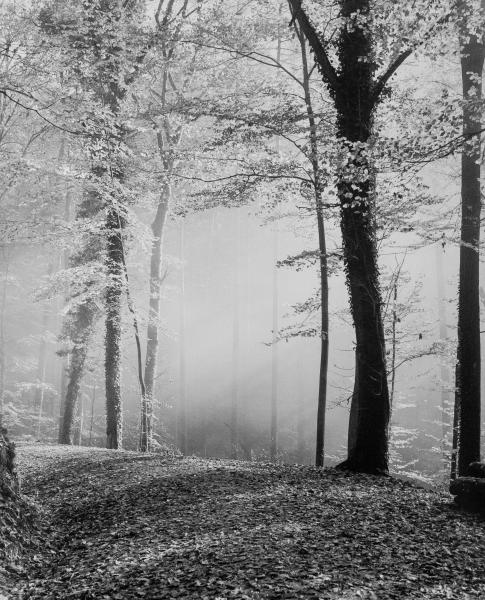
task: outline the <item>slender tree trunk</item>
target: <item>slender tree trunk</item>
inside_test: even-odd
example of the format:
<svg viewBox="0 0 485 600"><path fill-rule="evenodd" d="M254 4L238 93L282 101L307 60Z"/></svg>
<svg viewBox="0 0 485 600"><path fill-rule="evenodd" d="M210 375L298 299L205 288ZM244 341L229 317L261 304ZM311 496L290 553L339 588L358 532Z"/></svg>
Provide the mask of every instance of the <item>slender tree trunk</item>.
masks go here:
<svg viewBox="0 0 485 600"><path fill-rule="evenodd" d="M58 440L61 444L61 432L64 415L64 407L66 398L68 382L68 375L70 364L70 355L64 348L64 352L61 358L60 392L59 405L59 425ZM64 218L66 223L70 223L71 219L71 194L67 189L65 195ZM61 266L62 269L67 269L69 264L70 256L69 250L65 248L60 258ZM66 297L65 302L67 303L68 299Z"/></svg>
<svg viewBox="0 0 485 600"><path fill-rule="evenodd" d="M317 126L313 109L310 85L310 79L305 38L301 32L296 28L300 44L303 70L303 84L309 129L312 168L315 194L315 208L317 224L319 249L319 268L321 301L320 306L320 334L321 344L320 353L319 386L317 408L316 443L315 464L321 468L324 464L325 428L327 393L328 360L329 340L329 323L328 300L329 291L328 282L328 267L324 213L322 194L323 187L320 174L319 155L317 132Z"/></svg>
<svg viewBox="0 0 485 600"><path fill-rule="evenodd" d="M177 408L177 427L176 438L178 447L184 455L187 455L188 445L187 435L186 376L186 348L185 337L186 333L185 328L185 223L182 219L180 230L180 250L181 270L180 293L179 352L179 400Z"/></svg>
<svg viewBox="0 0 485 600"><path fill-rule="evenodd" d="M279 363L278 356L279 304L279 300L278 269L277 265L279 249L279 229L277 220L275 220L273 234L273 275L272 288L273 304L272 308L273 314L272 328L273 332L272 337L272 368L271 391L271 406L270 429L270 458L271 462L276 462L278 453L278 379Z"/></svg>
<svg viewBox="0 0 485 600"><path fill-rule="evenodd" d="M296 385L296 396L295 400L296 412L296 436L297 462L303 465L306 461L306 445L305 434L306 412L305 398L304 391L302 367L302 353L297 347L296 356L296 373L295 377Z"/></svg>
<svg viewBox="0 0 485 600"><path fill-rule="evenodd" d="M107 263L108 282L106 293L105 363L106 408L107 416L107 449L120 449L122 445L122 408L121 385L121 343L122 331L121 314L124 277L122 232L124 222L115 208L109 207L107 215L106 225L107 233Z"/></svg>
<svg viewBox="0 0 485 600"><path fill-rule="evenodd" d="M34 405L38 408L36 433L37 439L40 439L41 433L41 422L43 413L45 389L45 382L47 362L47 340L50 317L50 308L48 304L45 300L42 309L42 331L39 349L37 373L37 387L35 393L35 400ZM47 275L52 275L53 267L51 263L49 263Z"/></svg>
<svg viewBox="0 0 485 600"><path fill-rule="evenodd" d="M448 454L448 445L450 442L450 432L451 428L450 415L451 404L450 401L450 373L445 356L443 353L440 357L440 372L441 404L442 440L442 452L444 459ZM439 338L441 343L444 344L448 341L446 300L446 296L444 280L443 257L446 249L441 244L437 244L436 249L436 266L437 280L439 327Z"/></svg>
<svg viewBox="0 0 485 600"><path fill-rule="evenodd" d="M460 477L466 474L470 463L480 460L481 401L481 373L479 274L479 258L481 195L480 179L481 171L481 150L480 135L476 134L482 128L481 115L482 87L481 80L485 56L484 44L474 36L467 33L467 5L463 1L460 6L464 12L461 36L462 55L461 62L464 104L463 115L463 137L468 140L463 148L461 166L462 171L461 188L462 203L458 311L458 338L456 390L455 396L456 428L457 472Z"/></svg>
<svg viewBox="0 0 485 600"><path fill-rule="evenodd" d="M158 331L160 311L160 302L162 278L161 274L163 246L163 237L168 211L171 193L170 187L167 183L162 191L155 218L152 224L152 232L153 236L150 267L150 291L145 370L144 374L145 390L145 399L142 405L141 451L149 451L152 437L153 422L153 400L155 376L159 341L158 340Z"/></svg>
<svg viewBox="0 0 485 600"><path fill-rule="evenodd" d="M91 404L90 419L89 440L89 445L91 448L92 444L92 439L94 420L94 411L96 396L96 382L94 381L92 389Z"/></svg>
<svg viewBox="0 0 485 600"><path fill-rule="evenodd" d="M393 296L392 324L391 345L391 379L390 400L391 408L393 405L395 389L396 369L396 359L397 341L396 337L397 333L397 324L398 320L397 313L397 304L398 290L397 281L395 281L392 292Z"/></svg>
<svg viewBox="0 0 485 600"><path fill-rule="evenodd" d="M233 290L233 328L232 351L232 387L230 424L231 444L230 457L236 460L238 456L239 440L239 400L240 348L240 317L239 294L240 290L239 279L240 245L240 214L238 209L236 209L235 220L235 230L233 242L234 252L234 259L232 267L234 277Z"/></svg>
<svg viewBox="0 0 485 600"><path fill-rule="evenodd" d="M278 349L279 311L279 291L278 270L277 263L279 255L279 229L277 209L278 204L276 204L275 217L273 228L273 278L272 282L273 292L273 298L272 347L272 368L271 391L270 439L270 459L273 463L277 461L278 447L278 386L279 356ZM281 58L281 27L280 23L282 7L280 2L278 9L279 18L278 23L277 40L276 59L279 64ZM279 136L276 136L276 152L280 155L280 141Z"/></svg>

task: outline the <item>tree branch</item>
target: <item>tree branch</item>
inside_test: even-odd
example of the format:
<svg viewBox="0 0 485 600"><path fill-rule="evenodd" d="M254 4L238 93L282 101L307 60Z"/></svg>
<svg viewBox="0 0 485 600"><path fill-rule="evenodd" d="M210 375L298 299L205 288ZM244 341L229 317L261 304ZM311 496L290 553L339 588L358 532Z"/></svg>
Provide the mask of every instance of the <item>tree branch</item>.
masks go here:
<svg viewBox="0 0 485 600"><path fill-rule="evenodd" d="M415 50L410 48L398 56L391 64L388 68L383 74L376 82L374 86L373 95L373 103L377 103L387 83L390 79L395 73L398 69L413 52Z"/></svg>
<svg viewBox="0 0 485 600"><path fill-rule="evenodd" d="M306 14L302 8L302 0L288 0L289 5L292 16L292 24L296 19L301 30L307 39L314 53L315 59L319 67L319 69L325 80L333 92L336 92L339 85L339 78L337 73L330 61L327 52L314 27L310 22Z"/></svg>

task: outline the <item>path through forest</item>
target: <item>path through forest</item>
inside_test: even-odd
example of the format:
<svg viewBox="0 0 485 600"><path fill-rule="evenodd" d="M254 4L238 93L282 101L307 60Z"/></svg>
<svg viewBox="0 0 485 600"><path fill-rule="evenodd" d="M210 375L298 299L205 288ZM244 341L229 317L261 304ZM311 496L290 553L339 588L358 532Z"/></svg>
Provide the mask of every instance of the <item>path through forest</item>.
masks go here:
<svg viewBox="0 0 485 600"><path fill-rule="evenodd" d="M14 597L28 599L104 599L117 600L182 598L207 599L387 599L484 598L485 592L483 561L485 554L485 522L480 517L460 513L451 506L449 496L422 489L400 480L360 475L352 476L331 470L230 461L207 460L96 449L32 445L17 449L24 492L40 503L42 549L29 558L29 580Z"/></svg>

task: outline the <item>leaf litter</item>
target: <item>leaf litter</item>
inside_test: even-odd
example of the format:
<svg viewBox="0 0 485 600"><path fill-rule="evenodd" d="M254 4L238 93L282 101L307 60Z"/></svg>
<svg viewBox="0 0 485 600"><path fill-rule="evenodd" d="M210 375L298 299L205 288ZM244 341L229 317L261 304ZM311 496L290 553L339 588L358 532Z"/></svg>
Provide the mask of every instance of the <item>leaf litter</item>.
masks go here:
<svg viewBox="0 0 485 600"><path fill-rule="evenodd" d="M331 469L194 458L87 448L29 445L18 448L18 466L23 479L23 492L36 501L39 508L39 536L44 545L31 553L27 568L28 577L12 591L11 598L49 600L118 600L190 598L203 600L312 599L318 600L485 599L485 521L482 517L457 511L448 494L427 490L399 479L350 474Z"/></svg>

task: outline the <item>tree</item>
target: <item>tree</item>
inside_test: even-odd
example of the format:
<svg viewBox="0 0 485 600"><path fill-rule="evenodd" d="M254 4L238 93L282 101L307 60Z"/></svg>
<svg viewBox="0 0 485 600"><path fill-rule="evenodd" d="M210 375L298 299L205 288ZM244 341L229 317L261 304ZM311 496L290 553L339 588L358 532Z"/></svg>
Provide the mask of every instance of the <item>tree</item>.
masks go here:
<svg viewBox="0 0 485 600"><path fill-rule="evenodd" d="M356 338L356 365L349 434L348 459L340 466L351 470L385 474L388 470L388 435L390 412L390 400L386 371L385 342L382 315L382 295L380 291L375 216L376 168L372 150L376 110L388 91L388 82L418 43L403 43L404 35L392 50L395 57L378 73L379 62L377 45L373 28L373 3L368 0L340 0L338 33L334 45L324 39L310 19L300 0L288 0L292 16L309 42L322 77L331 94L336 115L336 135L340 145L340 158L336 176L345 269ZM330 49L334 47L338 62L337 68L333 64Z"/></svg>
<svg viewBox="0 0 485 600"><path fill-rule="evenodd" d="M473 1L463 0L458 3L458 21L461 52L461 64L463 91L463 137L466 141L462 151L461 164L461 222L458 312L458 342L455 393L455 406L452 477L466 475L469 464L480 460L481 402L481 378L479 263L481 201L481 146L480 133L482 129L482 75L485 57L485 47L482 30L485 4L482 0L478 12ZM475 20L477 16L482 16L477 24Z"/></svg>
<svg viewBox="0 0 485 600"><path fill-rule="evenodd" d="M144 377L145 387L145 394L142 401L140 451L149 451L152 443L153 427L153 398L159 346L158 332L160 313L161 288L164 277L162 273L163 239L167 219L169 214L173 187L173 174L176 163L176 150L181 139L184 121L176 112L178 105L183 104L185 91L192 77L196 64L194 55L180 81L174 72L174 65L178 50L181 25L186 18L188 0L184 0L173 33L168 41L162 38L159 51L161 55L161 90L151 87L150 94L156 106L148 111L155 130L157 147L161 164L164 170L164 179L151 228L153 237L152 241L150 263L150 292ZM162 15L163 1L160 1L155 16L158 31L163 31L174 18L174 3L168 3Z"/></svg>
<svg viewBox="0 0 485 600"><path fill-rule="evenodd" d="M337 115L337 135L342 141L343 160L338 176L338 194L341 207L341 225L346 272L356 336L356 368L353 401L358 406L355 442L348 450L349 454L344 466L353 470L378 473L388 471L388 432L390 407L386 368L384 334L381 311L382 300L379 286L373 200L375 181L367 146L371 135L375 108L385 81L374 82L375 67L372 59L373 41L365 21L370 11L370 0L353 1L341 0L339 4L345 24L340 28L338 45L339 71L332 66L325 46L301 6L301 0L290 0L291 13L310 43L324 80L331 90ZM392 67L388 79L396 67Z"/></svg>

